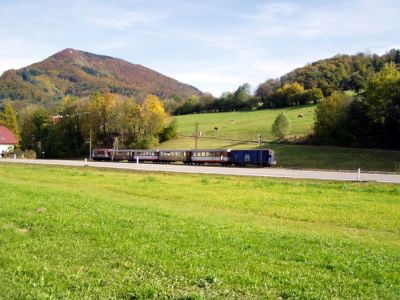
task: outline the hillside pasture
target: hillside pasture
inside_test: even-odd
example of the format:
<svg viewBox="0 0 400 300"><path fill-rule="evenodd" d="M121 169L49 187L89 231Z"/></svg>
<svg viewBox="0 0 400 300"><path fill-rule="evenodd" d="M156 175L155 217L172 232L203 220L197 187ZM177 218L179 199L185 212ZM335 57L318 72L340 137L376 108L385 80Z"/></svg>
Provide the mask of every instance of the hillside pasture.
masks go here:
<svg viewBox="0 0 400 300"><path fill-rule="evenodd" d="M259 133L261 133L264 140L269 141L274 139L271 133L271 127L277 115L282 112L287 116L291 124L290 135L301 136L311 132L314 122L314 112L315 106L311 105L296 107L281 109L274 109L251 111L195 114L178 116L176 118L178 122L178 132L183 135L193 135L197 122L202 136L221 137L226 137L234 139L256 140Z"/></svg>

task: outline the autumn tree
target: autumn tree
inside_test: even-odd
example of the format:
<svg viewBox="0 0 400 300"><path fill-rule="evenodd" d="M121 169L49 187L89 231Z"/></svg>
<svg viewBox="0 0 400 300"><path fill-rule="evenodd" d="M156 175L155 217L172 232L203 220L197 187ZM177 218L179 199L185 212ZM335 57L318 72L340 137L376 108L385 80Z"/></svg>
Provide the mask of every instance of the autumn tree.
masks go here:
<svg viewBox="0 0 400 300"><path fill-rule="evenodd" d="M158 97L153 95L148 95L141 107L142 125L144 135L153 135L157 134L162 131L165 126L166 122L167 115L165 112L163 104Z"/></svg>
<svg viewBox="0 0 400 300"><path fill-rule="evenodd" d="M141 115L140 107L137 103L134 98L125 99L117 101L111 113L111 119L112 119L110 127L111 131L115 133L119 137L121 146L128 146L138 139L140 125L141 119L140 121Z"/></svg>
<svg viewBox="0 0 400 300"><path fill-rule="evenodd" d="M12 106L10 101L6 101L4 105L3 110L0 114L0 124L5 126L9 129L14 133L18 141L20 138L20 134L19 127L17 119L17 115L15 111Z"/></svg>

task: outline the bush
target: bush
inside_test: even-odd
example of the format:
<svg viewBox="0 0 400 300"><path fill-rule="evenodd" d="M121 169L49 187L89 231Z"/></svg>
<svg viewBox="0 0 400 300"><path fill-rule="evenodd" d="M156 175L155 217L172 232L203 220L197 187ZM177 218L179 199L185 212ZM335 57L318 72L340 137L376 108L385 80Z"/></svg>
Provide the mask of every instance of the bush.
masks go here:
<svg viewBox="0 0 400 300"><path fill-rule="evenodd" d="M23 152L24 158L29 159L36 159L36 152L33 150L28 149Z"/></svg>
<svg viewBox="0 0 400 300"><path fill-rule="evenodd" d="M130 148L137 149L150 149L156 147L159 143L159 141L157 137L153 136L148 136L139 139L135 142L130 145Z"/></svg>
<svg viewBox="0 0 400 300"><path fill-rule="evenodd" d="M177 137L177 129L178 125L176 119L173 119L169 124L168 126L164 128L164 129L159 136L160 142L164 142L174 138Z"/></svg>
<svg viewBox="0 0 400 300"><path fill-rule="evenodd" d="M272 126L272 134L278 138L283 139L289 132L290 127L290 123L286 116L282 113L280 113L276 118Z"/></svg>

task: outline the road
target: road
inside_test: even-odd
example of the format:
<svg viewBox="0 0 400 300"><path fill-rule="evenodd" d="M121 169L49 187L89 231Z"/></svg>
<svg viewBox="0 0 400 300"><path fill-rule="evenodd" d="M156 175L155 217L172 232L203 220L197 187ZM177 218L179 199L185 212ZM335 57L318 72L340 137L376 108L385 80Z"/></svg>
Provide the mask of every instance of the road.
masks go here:
<svg viewBox="0 0 400 300"><path fill-rule="evenodd" d="M332 171L310 170L299 170L276 168L238 168L234 167L204 166L172 165L164 164L151 164L147 163L143 164L127 163L97 162L89 162L70 160L55 160L5 159L0 159L0 163L36 164L45 165L55 165L66 166L104 168L119 169L140 171L189 173L202 174L233 175L240 176L268 177L283 178L306 179L331 180L336 181L358 181L358 176L357 171L352 172L348 171ZM366 173L361 172L360 177L360 181L372 181L384 183L393 183L400 184L400 175L396 174Z"/></svg>

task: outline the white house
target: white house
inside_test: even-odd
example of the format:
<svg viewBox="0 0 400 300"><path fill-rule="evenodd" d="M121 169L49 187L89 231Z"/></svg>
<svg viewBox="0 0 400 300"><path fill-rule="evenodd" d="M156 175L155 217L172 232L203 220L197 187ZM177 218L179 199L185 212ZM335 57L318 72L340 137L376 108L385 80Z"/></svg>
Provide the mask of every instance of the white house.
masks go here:
<svg viewBox="0 0 400 300"><path fill-rule="evenodd" d="M12 131L10 131L7 127L3 126L0 125L0 157L4 156L2 155L12 150L14 150L15 145L18 143L16 138Z"/></svg>

